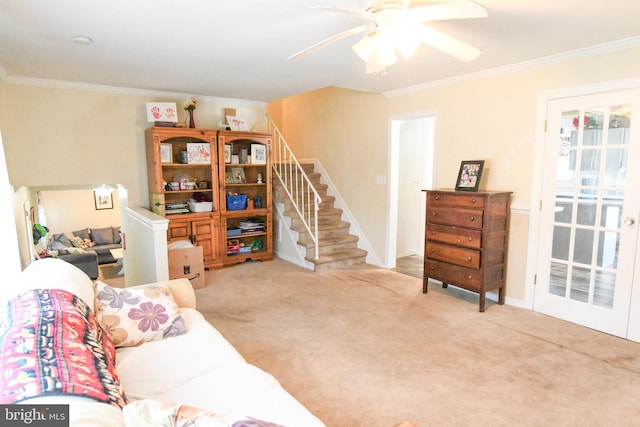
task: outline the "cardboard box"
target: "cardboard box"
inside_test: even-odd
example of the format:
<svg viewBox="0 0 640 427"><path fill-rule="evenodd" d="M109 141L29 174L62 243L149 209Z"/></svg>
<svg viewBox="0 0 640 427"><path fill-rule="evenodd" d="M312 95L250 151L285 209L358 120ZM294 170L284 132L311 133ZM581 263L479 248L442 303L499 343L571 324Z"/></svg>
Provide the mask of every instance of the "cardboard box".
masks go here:
<svg viewBox="0 0 640 427"><path fill-rule="evenodd" d="M197 289L205 287L204 267L204 261L202 247L194 246L194 247L178 249L172 249L168 251L169 267L169 279L185 278L189 279L193 287Z"/></svg>

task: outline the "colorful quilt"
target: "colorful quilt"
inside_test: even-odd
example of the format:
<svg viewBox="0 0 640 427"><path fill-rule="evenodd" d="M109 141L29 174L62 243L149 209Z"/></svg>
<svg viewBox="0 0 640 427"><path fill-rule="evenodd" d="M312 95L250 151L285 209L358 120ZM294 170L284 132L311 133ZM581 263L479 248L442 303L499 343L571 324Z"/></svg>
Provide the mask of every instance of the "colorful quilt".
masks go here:
<svg viewBox="0 0 640 427"><path fill-rule="evenodd" d="M75 395L87 397L122 408L127 402L115 369L115 347L100 326L89 306L81 299L67 291L59 289L36 289L17 296L0 307L0 404L11 404L33 397L49 395Z"/></svg>

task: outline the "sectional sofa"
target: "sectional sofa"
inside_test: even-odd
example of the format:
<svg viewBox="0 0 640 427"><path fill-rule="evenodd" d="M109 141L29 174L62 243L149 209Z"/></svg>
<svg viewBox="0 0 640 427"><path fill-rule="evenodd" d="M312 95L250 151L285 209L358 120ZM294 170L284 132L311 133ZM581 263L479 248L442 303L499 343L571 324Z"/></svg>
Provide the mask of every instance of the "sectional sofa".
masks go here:
<svg viewBox="0 0 640 427"><path fill-rule="evenodd" d="M70 232L53 234L47 248L56 257L74 265L83 271L92 279L97 279L99 276L99 265L114 263L118 260L112 255L112 250L122 248L122 240L119 226L109 226L111 227L91 228L86 228Z"/></svg>

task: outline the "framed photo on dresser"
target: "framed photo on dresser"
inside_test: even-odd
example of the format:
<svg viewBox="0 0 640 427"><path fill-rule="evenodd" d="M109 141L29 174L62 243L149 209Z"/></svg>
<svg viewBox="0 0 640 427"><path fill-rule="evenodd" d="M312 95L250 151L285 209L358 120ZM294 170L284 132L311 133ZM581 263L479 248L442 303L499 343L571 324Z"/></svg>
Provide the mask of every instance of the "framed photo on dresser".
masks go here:
<svg viewBox="0 0 640 427"><path fill-rule="evenodd" d="M483 160L468 160L466 161L462 161L460 167L455 188L456 191L478 191L479 186L485 161Z"/></svg>

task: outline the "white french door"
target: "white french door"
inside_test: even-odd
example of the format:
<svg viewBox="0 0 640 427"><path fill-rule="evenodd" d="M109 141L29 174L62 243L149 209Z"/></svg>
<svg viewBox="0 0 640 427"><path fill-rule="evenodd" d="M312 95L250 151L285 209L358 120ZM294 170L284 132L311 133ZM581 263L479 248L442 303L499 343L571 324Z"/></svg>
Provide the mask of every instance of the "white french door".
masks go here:
<svg viewBox="0 0 640 427"><path fill-rule="evenodd" d="M638 218L640 210L640 90L636 89L548 101L543 180L541 189L540 232L534 310L608 333L640 341L640 296L640 276L635 274L638 251Z"/></svg>

